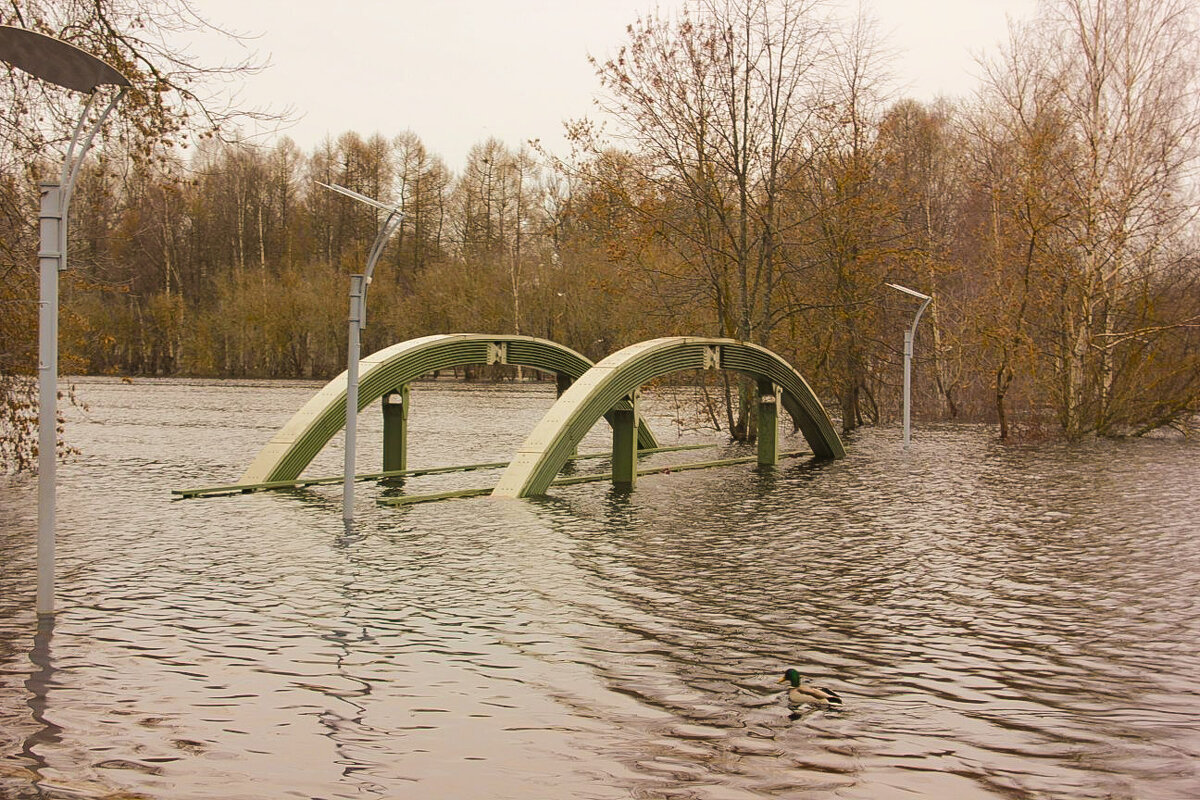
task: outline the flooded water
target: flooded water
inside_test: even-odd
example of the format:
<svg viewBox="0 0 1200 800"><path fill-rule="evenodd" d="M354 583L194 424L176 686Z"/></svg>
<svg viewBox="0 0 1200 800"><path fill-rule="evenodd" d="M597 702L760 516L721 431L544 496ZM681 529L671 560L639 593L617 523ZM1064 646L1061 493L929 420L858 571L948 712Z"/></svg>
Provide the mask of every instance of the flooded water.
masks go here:
<svg viewBox="0 0 1200 800"><path fill-rule="evenodd" d="M356 523L342 526L339 487L172 502L170 489L234 482L261 445L316 388L309 385L85 380L78 387L87 409L70 409L70 435L83 454L59 471L59 614L40 628L33 613L35 484L26 481L0 489L0 798L759 798L1194 798L1200 795L1200 599L1200 444L1165 440L1000 447L982 427L919 428L907 454L894 431L867 432L848 441L849 458L823 465L796 458L764 472L748 466L647 476L630 495L598 483L555 489L549 498L529 501L458 500L391 510L374 505L383 489L360 484ZM465 387L440 384L414 388L410 467L504 460L553 399L546 387ZM841 693L846 708L790 718L777 679L789 665ZM652 422L665 443L716 438L676 426L666 397L649 398ZM422 493L495 481L496 472L411 479L401 491ZM380 422L373 408L360 424L361 470L378 468ZM339 474L341 451L335 440L306 474ZM656 457L707 461L733 452L720 448ZM605 448L597 429L582 450Z"/></svg>

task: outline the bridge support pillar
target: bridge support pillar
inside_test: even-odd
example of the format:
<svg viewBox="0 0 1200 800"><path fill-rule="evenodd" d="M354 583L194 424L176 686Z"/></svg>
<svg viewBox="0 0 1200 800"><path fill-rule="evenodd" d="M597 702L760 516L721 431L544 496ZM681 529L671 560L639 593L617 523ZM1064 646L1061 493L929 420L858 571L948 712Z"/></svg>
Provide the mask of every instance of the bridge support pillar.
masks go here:
<svg viewBox="0 0 1200 800"><path fill-rule="evenodd" d="M613 445L612 452L612 477L614 488L632 490L635 486L637 475L638 432L639 422L637 391L622 400L612 411L611 420Z"/></svg>
<svg viewBox="0 0 1200 800"><path fill-rule="evenodd" d="M410 394L409 385L403 385L398 389L384 394L382 398L383 424L383 471L397 471L407 469L407 422Z"/></svg>
<svg viewBox="0 0 1200 800"><path fill-rule="evenodd" d="M567 374L559 372L555 374L556 388L556 399L562 396L570 387L574 382L574 378ZM571 454L573 456L578 454L578 446L572 449Z"/></svg>
<svg viewBox="0 0 1200 800"><path fill-rule="evenodd" d="M757 462L761 465L774 465L778 463L778 425L779 387L768 381L758 380L759 399L757 425Z"/></svg>

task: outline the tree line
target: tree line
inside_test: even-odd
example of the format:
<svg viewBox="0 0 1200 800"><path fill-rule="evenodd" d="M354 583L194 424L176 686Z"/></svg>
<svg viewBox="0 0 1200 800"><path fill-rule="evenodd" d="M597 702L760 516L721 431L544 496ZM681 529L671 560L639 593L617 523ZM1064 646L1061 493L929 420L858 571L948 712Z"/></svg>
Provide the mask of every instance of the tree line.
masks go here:
<svg viewBox="0 0 1200 800"><path fill-rule="evenodd" d="M911 299L886 287L897 282L936 297L917 336L914 405L923 417L994 422L1001 437L1053 429L1067 436L1140 434L1166 427L1191 430L1200 411L1200 265L1194 248L1198 41L1195 14L1187 0L1049 0L1033 22L1011 25L1008 44L988 63L975 98L924 103L889 96L884 48L867 18L841 19L816 0L692 0L677 14L640 17L613 58L593 61L609 127L572 120L568 156L490 139L475 145L456 172L410 131L388 136L348 132L305 153L287 138L262 146L213 137L186 151L170 140L134 150L115 137L86 165L72 210L71 259L62 326L63 371L109 374L327 378L344 368L348 275L361 269L382 213L319 187L330 182L400 205L406 218L382 256L371 287L364 353L413 336L456 331L519 333L554 339L596 359L646 337L688 334L731 337L771 347L797 365L847 431L896 418L903 332L914 309ZM6 214L0 240L14 264L4 276L6 309L30 298L30 171L5 161L0 172ZM29 373L33 328L0 325L0 386ZM753 437L750 387L726 381L726 412L713 420L736 437Z"/></svg>

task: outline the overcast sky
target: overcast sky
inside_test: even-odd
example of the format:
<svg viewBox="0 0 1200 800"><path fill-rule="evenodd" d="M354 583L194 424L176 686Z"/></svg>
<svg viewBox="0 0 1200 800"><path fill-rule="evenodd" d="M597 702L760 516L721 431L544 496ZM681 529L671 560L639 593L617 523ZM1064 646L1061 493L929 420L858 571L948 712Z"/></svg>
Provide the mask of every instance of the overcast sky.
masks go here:
<svg viewBox="0 0 1200 800"><path fill-rule="evenodd" d="M563 150L562 120L595 114L592 103L598 84L586 56L607 57L625 41L625 25L655 6L654 0L339 0L194 0L194 7L216 24L256 36L247 46L272 63L262 74L235 81L245 104L293 110L299 119L286 131L306 152L325 137L349 130L391 136L408 128L416 132L431 151L442 155L452 169L459 169L470 146L492 135L512 146L537 137L557 151ZM892 68L903 94L925 100L966 94L976 85L974 55L993 50L1006 35L1006 16L1018 19L1032 15L1036 0L863 0L863 7L874 16L895 56ZM679 6L679 0L662 0L657 5L667 10ZM200 44L196 52L212 58L211 44Z"/></svg>

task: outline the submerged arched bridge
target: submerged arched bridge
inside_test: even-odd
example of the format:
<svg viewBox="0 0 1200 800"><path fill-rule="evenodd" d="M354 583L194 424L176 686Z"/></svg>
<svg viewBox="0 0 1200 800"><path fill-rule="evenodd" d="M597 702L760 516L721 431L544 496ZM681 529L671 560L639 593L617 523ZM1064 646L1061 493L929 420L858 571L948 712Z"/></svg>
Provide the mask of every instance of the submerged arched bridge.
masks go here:
<svg viewBox="0 0 1200 800"><path fill-rule="evenodd" d="M571 349L551 341L526 336L471 334L448 334L427 336L402 342L371 354L360 362L358 403L359 411L374 400L384 398L384 470L405 470L406 460L406 423L408 404L407 384L426 373L467 365L507 364L523 366L557 374L560 393L590 368L593 362ZM241 478L239 484L258 484L295 479L345 423L347 376L344 371L313 396L263 447ZM655 439L647 425L637 425L637 447L643 450L658 447ZM615 412L607 411L604 415L611 420Z"/></svg>
<svg viewBox="0 0 1200 800"><path fill-rule="evenodd" d="M763 347L735 340L688 337L666 337L629 346L601 360L564 391L523 444L492 493L499 497L522 497L544 494L575 448L599 418L607 414L613 426L613 483L632 487L637 475L634 429L639 428L638 391L642 385L656 377L687 369L729 369L756 379L759 393L758 463L775 463L777 458L778 404L782 403L817 458L843 458L845 449L819 399L799 373L779 356Z"/></svg>

